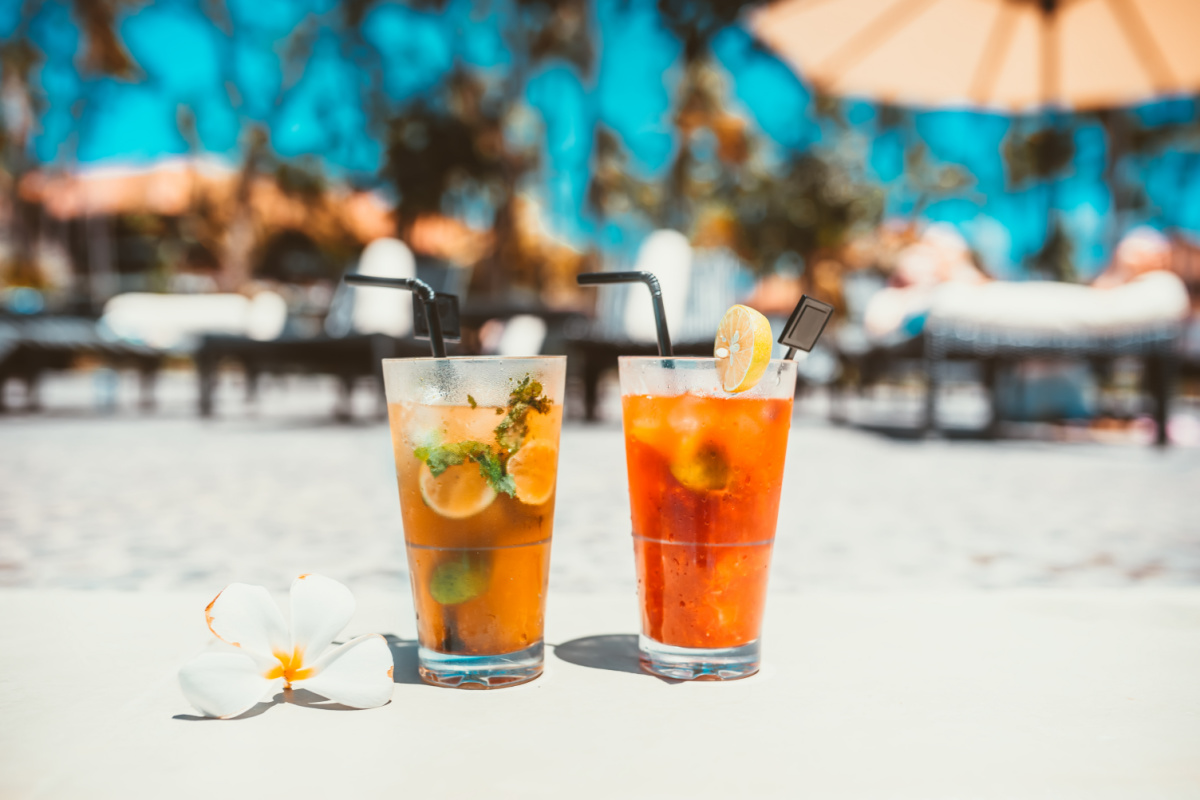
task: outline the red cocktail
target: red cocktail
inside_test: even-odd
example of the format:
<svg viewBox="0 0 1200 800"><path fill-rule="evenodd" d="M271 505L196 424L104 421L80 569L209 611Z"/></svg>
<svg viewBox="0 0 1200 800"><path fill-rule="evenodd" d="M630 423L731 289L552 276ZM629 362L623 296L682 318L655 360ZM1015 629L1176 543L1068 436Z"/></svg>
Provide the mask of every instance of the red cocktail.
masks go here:
<svg viewBox="0 0 1200 800"><path fill-rule="evenodd" d="M731 395L720 387L713 359L629 357L620 360L624 424L634 540L642 613L641 662L648 671L674 678L732 679L755 673L759 665L759 642L772 544L774 540L795 382L795 362L771 360L761 380L751 390Z"/></svg>

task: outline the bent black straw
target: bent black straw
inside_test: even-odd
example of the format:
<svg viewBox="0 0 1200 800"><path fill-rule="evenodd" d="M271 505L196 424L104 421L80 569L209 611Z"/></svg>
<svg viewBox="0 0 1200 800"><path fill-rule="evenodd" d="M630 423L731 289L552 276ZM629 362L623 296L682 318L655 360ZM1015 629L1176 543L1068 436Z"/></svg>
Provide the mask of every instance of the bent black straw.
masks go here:
<svg viewBox="0 0 1200 800"><path fill-rule="evenodd" d="M650 290L653 305L659 353L660 357L673 357L673 352L663 305L661 288L655 274L643 271L584 273L577 276L578 285L593 285L638 282L645 284Z"/></svg>
<svg viewBox="0 0 1200 800"><path fill-rule="evenodd" d="M811 351L825 328L832 314L833 306L803 295L786 323L778 341L789 348L784 358L788 360L792 359L798 350Z"/></svg>
<svg viewBox="0 0 1200 800"><path fill-rule="evenodd" d="M422 302L429 327L431 350L434 358L446 358L446 352L443 331L435 293L431 287L419 279L399 278L386 278L366 275L358 273L347 273L342 277L347 284L354 285L401 289L415 293Z"/></svg>

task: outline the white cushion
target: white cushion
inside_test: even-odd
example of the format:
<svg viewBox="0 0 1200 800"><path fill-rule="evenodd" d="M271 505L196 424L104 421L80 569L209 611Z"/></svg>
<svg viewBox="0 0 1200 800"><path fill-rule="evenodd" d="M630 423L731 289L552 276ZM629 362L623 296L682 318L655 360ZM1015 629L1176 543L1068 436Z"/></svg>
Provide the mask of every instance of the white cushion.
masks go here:
<svg viewBox="0 0 1200 800"><path fill-rule="evenodd" d="M514 357L539 355L547 333L547 326L544 320L537 316L524 314L515 316L508 320L499 339L497 353L502 356Z"/></svg>
<svg viewBox="0 0 1200 800"><path fill-rule="evenodd" d="M118 338L142 343L161 349L179 349L189 347L198 336L205 334L248 335L251 331L252 301L241 294L177 294L125 293L113 297L106 303L101 323ZM261 293L256 300L260 309L272 309L270 321L260 321L254 329L261 337L272 338L282 330L282 321L277 319L282 298L274 294L275 301L263 296L275 293ZM286 304L281 311L286 318Z"/></svg>
<svg viewBox="0 0 1200 800"><path fill-rule="evenodd" d="M640 247L635 270L653 273L660 283L668 328L673 331L682 331L691 279L692 250L685 236L677 231L659 230L651 234ZM652 302L647 287L630 285L625 314L625 333L634 341L655 341L657 334Z"/></svg>
<svg viewBox="0 0 1200 800"><path fill-rule="evenodd" d="M1183 283L1173 272L1155 271L1117 287L1101 289L1078 285L1043 281L1019 282L992 282L976 286L949 284L938 287L933 296L929 322L942 325L1030 334L1079 336L1098 335L1105 336L1143 330L1181 321L1189 312L1188 294Z"/></svg>
<svg viewBox="0 0 1200 800"><path fill-rule="evenodd" d="M353 287L352 328L357 333L365 334L378 333L398 337L407 336L412 329L412 298L408 292L392 289L369 287ZM372 242L364 249L357 270L361 274L390 278L414 278L416 274L415 258L406 244L394 238L381 238Z"/></svg>
<svg viewBox="0 0 1200 800"><path fill-rule="evenodd" d="M250 303L246 334L251 338L260 341L269 341L279 337L282 333L286 325L288 310L286 302L282 296L272 291L259 291L253 298Z"/></svg>

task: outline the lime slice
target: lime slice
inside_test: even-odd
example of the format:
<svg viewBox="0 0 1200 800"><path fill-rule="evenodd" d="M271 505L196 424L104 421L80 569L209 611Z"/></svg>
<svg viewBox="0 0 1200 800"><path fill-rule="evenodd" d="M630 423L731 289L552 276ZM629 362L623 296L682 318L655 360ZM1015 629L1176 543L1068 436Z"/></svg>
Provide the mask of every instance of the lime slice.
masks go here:
<svg viewBox="0 0 1200 800"><path fill-rule="evenodd" d="M719 325L714 347L718 376L725 391L732 393L744 392L754 387L762 377L770 360L773 343L773 339L769 321L758 311L743 305L734 305L726 312Z"/></svg>
<svg viewBox="0 0 1200 800"><path fill-rule="evenodd" d="M441 563L434 571L429 584L430 594L437 603L444 605L455 605L466 602L483 594L488 584L488 572L486 563L464 554L460 559Z"/></svg>
<svg viewBox="0 0 1200 800"><path fill-rule="evenodd" d="M488 507L496 497L496 493L474 462L466 463L449 467L435 478L428 464L421 464L418 483L421 495L428 506L441 516L452 519L462 519L476 515Z"/></svg>

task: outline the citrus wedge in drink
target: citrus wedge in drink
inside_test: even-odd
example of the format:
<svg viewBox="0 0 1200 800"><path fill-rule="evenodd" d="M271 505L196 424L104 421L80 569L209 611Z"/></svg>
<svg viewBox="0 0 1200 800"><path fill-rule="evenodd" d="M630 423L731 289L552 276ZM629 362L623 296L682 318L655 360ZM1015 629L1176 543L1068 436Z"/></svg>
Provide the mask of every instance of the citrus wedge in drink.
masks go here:
<svg viewBox="0 0 1200 800"><path fill-rule="evenodd" d="M516 499L528 505L539 505L547 502L554 493L557 461L557 448L551 444L534 440L523 445L507 462L507 471L516 487Z"/></svg>
<svg viewBox="0 0 1200 800"><path fill-rule="evenodd" d="M488 580L488 567L486 555L463 553L460 557L441 563L433 572L429 582L430 593L434 600L443 605L457 605L479 597L487 590Z"/></svg>
<svg viewBox="0 0 1200 800"><path fill-rule="evenodd" d="M725 391L732 393L744 392L754 387L762 377L769 363L773 346L773 339L769 321L760 312L743 305L734 305L727 310L718 327L714 348L718 377Z"/></svg>
<svg viewBox="0 0 1200 800"><path fill-rule="evenodd" d="M696 435L683 439L669 465L671 475L685 487L694 492L712 492L724 490L730 481L729 459L721 445L711 439Z"/></svg>
<svg viewBox="0 0 1200 800"><path fill-rule="evenodd" d="M496 493L475 463L468 462L463 464L448 467L435 477L427 464L420 466L419 485L421 495L426 504L443 518L462 519L476 515L488 507L496 497Z"/></svg>

